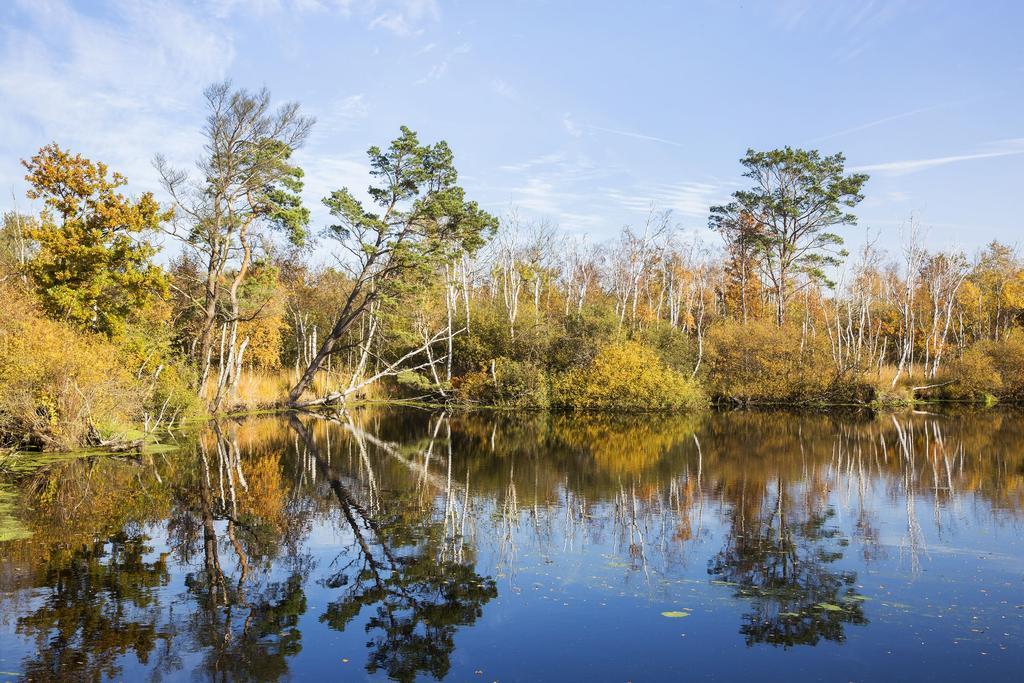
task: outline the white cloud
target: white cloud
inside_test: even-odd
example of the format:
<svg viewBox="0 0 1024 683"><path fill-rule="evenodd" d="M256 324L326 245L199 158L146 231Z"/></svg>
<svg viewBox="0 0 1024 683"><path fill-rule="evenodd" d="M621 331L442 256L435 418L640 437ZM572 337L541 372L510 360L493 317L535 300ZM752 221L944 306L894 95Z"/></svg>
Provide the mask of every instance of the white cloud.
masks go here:
<svg viewBox="0 0 1024 683"><path fill-rule="evenodd" d="M333 13L346 17L356 16L368 21L369 29L383 29L401 37L415 36L424 33L426 25L440 21L440 10L436 0L219 0L206 0L205 5L214 16L223 19L237 14L253 15L259 17L281 13L298 14Z"/></svg>
<svg viewBox="0 0 1024 683"><path fill-rule="evenodd" d="M608 128L586 123L577 123L568 112L563 117L562 122L563 128L572 136L578 138L583 136L585 130L589 130L611 134L619 136L656 142L673 146L684 147L682 143L672 140L664 138L631 131Z"/></svg>
<svg viewBox="0 0 1024 683"><path fill-rule="evenodd" d="M542 214L551 216L558 214L571 202L575 202L578 198L571 193L557 189L555 184L549 180L541 177L528 177L524 184L511 189L511 200L514 205Z"/></svg>
<svg viewBox="0 0 1024 683"><path fill-rule="evenodd" d="M236 13L263 16L279 12L300 13L335 12L345 16L350 16L356 0L206 0L205 4L214 15L220 18L226 18Z"/></svg>
<svg viewBox="0 0 1024 683"><path fill-rule="evenodd" d="M539 166L548 166L565 161L565 155L561 153L550 153L522 162L499 166L498 170L510 172L521 172Z"/></svg>
<svg viewBox="0 0 1024 683"><path fill-rule="evenodd" d="M884 35L883 29L898 16L920 8L920 3L897 0L850 2L821 2L817 0L784 0L764 5L769 9L769 20L784 32L813 34L814 39L826 37L833 48L830 58L841 63L849 62L868 52L877 45L880 35Z"/></svg>
<svg viewBox="0 0 1024 683"><path fill-rule="evenodd" d="M305 171L305 185L302 192L304 205L310 209L312 215L311 225L314 232L331 223L332 219L321 200L333 191L343 188L348 188L352 194L369 208L370 197L367 190L372 180L369 167L364 161L357 161L348 155L334 156L324 153L313 154L303 149L296 157L296 161Z"/></svg>

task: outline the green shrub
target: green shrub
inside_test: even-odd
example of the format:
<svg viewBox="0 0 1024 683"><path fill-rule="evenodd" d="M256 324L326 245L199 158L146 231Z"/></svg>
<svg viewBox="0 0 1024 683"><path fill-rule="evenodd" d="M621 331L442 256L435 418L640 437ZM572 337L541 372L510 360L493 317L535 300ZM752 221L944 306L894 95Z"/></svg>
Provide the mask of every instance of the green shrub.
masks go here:
<svg viewBox="0 0 1024 683"><path fill-rule="evenodd" d="M554 372L560 372L589 364L600 347L612 340L618 333L618 321L613 310L606 306L592 306L579 313L571 313L565 318L562 329L551 341L548 347L547 363L550 370Z"/></svg>
<svg viewBox="0 0 1024 683"><path fill-rule="evenodd" d="M489 368L466 374L457 385L457 394L464 402L500 407L513 408L544 409L549 407L548 379L543 370L529 363L502 357L495 359L493 374Z"/></svg>
<svg viewBox="0 0 1024 683"><path fill-rule="evenodd" d="M665 321L658 320L651 323L640 333L637 340L641 343L652 348L666 365L685 374L690 374L697 363L697 344L695 339L678 328Z"/></svg>
<svg viewBox="0 0 1024 683"><path fill-rule="evenodd" d="M425 396L431 396L438 393L438 388L432 379L426 375L412 370L404 370L395 375L395 383L401 396L405 398L421 398Z"/></svg>
<svg viewBox="0 0 1024 683"><path fill-rule="evenodd" d="M83 330L45 316L33 295L12 285L0 285L0 442L8 445L46 449L68 449L85 445L94 427L104 437L120 435L141 426L167 425L172 419L192 419L203 415L203 406L195 391L196 375L171 349L168 327L158 311L146 310L152 317L128 324L124 332L111 338Z"/></svg>
<svg viewBox="0 0 1024 683"><path fill-rule="evenodd" d="M198 393L198 373L174 352L170 326L168 322L169 312L165 306L153 306L144 311L144 316L128 325L125 333L112 340L118 348L126 367L131 369L144 390L143 411L151 423L161 419L167 422L173 418L187 420L201 418L205 413L205 407Z"/></svg>

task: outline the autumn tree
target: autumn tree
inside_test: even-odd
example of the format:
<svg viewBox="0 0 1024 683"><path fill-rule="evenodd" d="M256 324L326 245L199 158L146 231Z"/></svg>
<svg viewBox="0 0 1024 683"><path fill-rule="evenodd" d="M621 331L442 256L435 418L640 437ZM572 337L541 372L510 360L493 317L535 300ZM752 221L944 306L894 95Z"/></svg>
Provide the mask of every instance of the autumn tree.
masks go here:
<svg viewBox="0 0 1024 683"><path fill-rule="evenodd" d="M293 244L304 243L310 214L301 202L303 170L291 161L292 154L304 144L314 120L301 115L298 103L287 103L272 111L270 91L264 89L254 93L234 87L227 81L210 86L204 93L209 113L204 130L204 155L197 166L202 179L193 182L186 172L174 169L159 155L156 161L164 186L173 198L177 217L171 232L201 260L199 295L190 299L200 313L199 335L192 353L204 367L204 379L210 367L218 323L227 342L227 354L218 361L221 371L212 405L218 406L225 392L236 386L244 341L238 338L238 325L244 321L242 289L258 257L258 251L275 230Z"/></svg>
<svg viewBox="0 0 1024 683"><path fill-rule="evenodd" d="M44 207L38 223L29 226L25 236L34 243L35 250L26 267L49 314L89 330L112 335L122 331L126 321L152 298L166 296L168 284L162 269L150 261L157 249L144 239L147 232L157 229L168 217L149 192L131 200L117 190L128 182L119 172L108 173L108 168L50 143L22 165L27 169L28 198L44 200Z"/></svg>
<svg viewBox="0 0 1024 683"><path fill-rule="evenodd" d="M727 279L726 302L740 309L742 322L747 323L754 300L761 291L758 269L761 260L759 251L762 245L763 231L758 222L745 212L713 211L710 220L710 227L720 234L726 246L725 265Z"/></svg>
<svg viewBox="0 0 1024 683"><path fill-rule="evenodd" d="M29 231L35 227L36 219L32 216L22 214L16 211L4 212L0 224L0 283L20 274L23 279L25 275L24 270L34 251L34 245L28 235Z"/></svg>
<svg viewBox="0 0 1024 683"><path fill-rule="evenodd" d="M971 280L976 289L976 297L977 316L982 327L981 334L992 339L998 339L1004 336L1024 308L1024 266L1014 248L994 240L980 253L971 276Z"/></svg>
<svg viewBox="0 0 1024 683"><path fill-rule="evenodd" d="M822 157L818 151L787 148L764 152L749 149L741 162L746 169L744 176L754 181L751 189L736 191L730 204L712 207L710 225L721 232L729 225L740 225L744 215L754 220L758 235L756 244L763 259L765 273L774 292L777 324L781 325L785 319L787 301L796 293L812 283L828 283L826 268L838 265L845 254L842 237L830 230L838 226L856 224L856 216L846 210L856 206L863 198L861 190L869 176L860 173L844 174L845 157L841 154ZM800 275L804 277L803 283L796 282Z"/></svg>
<svg viewBox="0 0 1024 683"><path fill-rule="evenodd" d="M339 189L323 200L337 222L326 229L325 236L338 242L346 253L345 263L351 278L352 285L331 329L289 395L289 404L297 405L327 358L348 346L341 343L349 329L383 299L394 297L411 287L420 286L445 263L477 250L496 228L497 220L466 197L463 188L458 186L452 151L444 141L431 145L421 144L415 132L403 126L400 134L385 151L375 146L368 150L370 173L378 183L369 187L369 195L376 209L368 209L346 188ZM366 351L368 344L357 342Z"/></svg>

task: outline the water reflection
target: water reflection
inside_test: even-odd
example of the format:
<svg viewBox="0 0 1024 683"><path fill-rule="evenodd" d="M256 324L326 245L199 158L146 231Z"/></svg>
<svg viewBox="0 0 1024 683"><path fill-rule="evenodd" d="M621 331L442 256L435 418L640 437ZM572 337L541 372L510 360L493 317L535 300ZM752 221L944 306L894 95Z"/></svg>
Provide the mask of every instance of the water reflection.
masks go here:
<svg viewBox="0 0 1024 683"><path fill-rule="evenodd" d="M528 660L569 636L583 639L549 678L581 676L619 622L638 624L615 641L645 647L649 675L665 674L678 657L680 643L665 641L666 613L687 616L718 644L729 637L757 658L758 646L810 653L799 646L890 647L895 623L936 610L943 591L955 591L962 620L997 620L1008 641L1020 635L1020 614L1010 598L991 606L966 590L979 577L981 555L1001 553L1007 565L984 564L990 592L1009 591L1024 554L998 530L1019 520L1024 490L1024 459L1019 450L1022 420L1013 412L871 417L739 413L634 419L586 416L440 414L420 411L359 411L328 418L308 415L221 422L184 440L177 452L138 457L56 460L6 475L7 488L18 495L18 520L33 536L0 543L0 670L20 671L30 680L193 677L217 680L277 680L289 675L338 674L341 666L360 666L371 679L465 678L485 666L506 668L506 677L539 677ZM927 570L942 566L949 586L933 586ZM562 624L559 610L571 610L582 630ZM920 615L906 606L910 598L924 600ZM959 633L955 613L940 628ZM984 660L998 674L1001 659ZM894 583L907 594L890 596Z"/></svg>
<svg viewBox="0 0 1024 683"><path fill-rule="evenodd" d="M461 534L456 535L458 515L452 504L451 453L448 449L443 523L424 513L423 481L439 487L425 462L418 486L391 494L383 501L376 489L372 463L367 456L367 441L405 463L396 447L380 441L355 426L349 416L344 423L358 449L373 512L362 506L342 481L342 477L323 456L309 428L295 415L288 420L324 480L328 481L357 547L355 552L341 551L334 571L322 583L336 592L319 621L338 631L344 631L365 607L373 610L363 629L370 635L367 671L372 674L382 669L394 680L410 681L423 672L440 679L448 673L456 628L474 623L482 614L482 606L498 594L494 581L476 574L471 554L467 560Z"/></svg>

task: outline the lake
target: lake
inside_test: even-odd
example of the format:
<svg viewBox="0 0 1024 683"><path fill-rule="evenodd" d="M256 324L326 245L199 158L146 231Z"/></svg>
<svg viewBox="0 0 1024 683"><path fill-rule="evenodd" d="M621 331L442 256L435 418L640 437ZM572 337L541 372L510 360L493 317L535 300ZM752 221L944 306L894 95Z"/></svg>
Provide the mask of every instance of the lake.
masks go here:
<svg viewBox="0 0 1024 683"><path fill-rule="evenodd" d="M797 414L777 412L711 412L694 417L459 413L367 408L332 419L303 415L226 420L177 437L177 447L131 456L21 456L0 466L0 653L0 680L294 680L639 681L693 679L822 680L1016 680L1024 668L1024 414L1005 409L941 414Z"/></svg>

